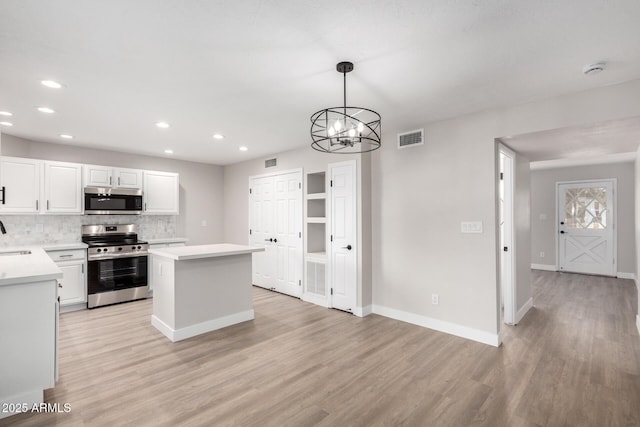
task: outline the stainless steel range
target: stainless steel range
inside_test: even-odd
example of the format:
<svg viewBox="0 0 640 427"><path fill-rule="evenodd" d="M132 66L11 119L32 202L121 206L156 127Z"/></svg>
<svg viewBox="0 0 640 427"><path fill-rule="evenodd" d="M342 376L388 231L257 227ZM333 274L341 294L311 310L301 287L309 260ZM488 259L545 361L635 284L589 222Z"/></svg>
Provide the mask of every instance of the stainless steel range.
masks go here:
<svg viewBox="0 0 640 427"><path fill-rule="evenodd" d="M88 308L92 308L112 304L146 298L148 294L147 269L148 253L148 243L138 240L136 225L132 224L126 225L88 225L82 227L82 241L88 245L88 273L87 277L88 297Z"/></svg>

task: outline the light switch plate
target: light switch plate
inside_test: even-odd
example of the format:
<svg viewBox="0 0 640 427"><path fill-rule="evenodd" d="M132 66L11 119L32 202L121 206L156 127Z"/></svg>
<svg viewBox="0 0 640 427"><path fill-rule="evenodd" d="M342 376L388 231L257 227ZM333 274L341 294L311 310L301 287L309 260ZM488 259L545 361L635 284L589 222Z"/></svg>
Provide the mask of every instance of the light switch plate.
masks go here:
<svg viewBox="0 0 640 427"><path fill-rule="evenodd" d="M470 221L468 222L461 222L461 233L482 233L483 231L483 226L482 221Z"/></svg>

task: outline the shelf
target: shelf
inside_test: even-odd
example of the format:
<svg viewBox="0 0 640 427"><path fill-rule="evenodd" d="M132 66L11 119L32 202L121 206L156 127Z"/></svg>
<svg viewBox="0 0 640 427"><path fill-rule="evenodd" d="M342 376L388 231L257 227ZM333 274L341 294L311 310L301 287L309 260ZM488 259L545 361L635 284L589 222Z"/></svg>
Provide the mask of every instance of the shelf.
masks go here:
<svg viewBox="0 0 640 427"><path fill-rule="evenodd" d="M307 260L321 262L325 262L326 260L326 252L308 252L306 256Z"/></svg>
<svg viewBox="0 0 640 427"><path fill-rule="evenodd" d="M306 196L307 200L311 200L324 199L326 198L326 193L322 192L324 193L317 193L307 194Z"/></svg>
<svg viewBox="0 0 640 427"><path fill-rule="evenodd" d="M307 219L307 223L326 223L326 218L324 217L308 217Z"/></svg>

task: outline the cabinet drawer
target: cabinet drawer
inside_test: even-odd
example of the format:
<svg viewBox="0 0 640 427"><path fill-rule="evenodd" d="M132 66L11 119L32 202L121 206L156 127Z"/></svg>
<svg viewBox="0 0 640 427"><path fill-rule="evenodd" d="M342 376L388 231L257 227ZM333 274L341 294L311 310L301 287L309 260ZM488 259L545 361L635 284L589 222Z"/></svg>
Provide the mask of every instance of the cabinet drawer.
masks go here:
<svg viewBox="0 0 640 427"><path fill-rule="evenodd" d="M86 251L81 249L76 249L72 250L50 251L46 252L54 262L66 261L73 260L84 260L85 258Z"/></svg>

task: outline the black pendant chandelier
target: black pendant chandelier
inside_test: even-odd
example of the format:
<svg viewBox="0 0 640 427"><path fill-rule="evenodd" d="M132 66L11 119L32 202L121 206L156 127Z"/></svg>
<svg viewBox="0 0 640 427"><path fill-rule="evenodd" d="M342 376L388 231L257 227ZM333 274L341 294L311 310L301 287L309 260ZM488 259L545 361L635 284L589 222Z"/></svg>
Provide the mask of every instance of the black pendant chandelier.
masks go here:
<svg viewBox="0 0 640 427"><path fill-rule="evenodd" d="M312 148L318 151L329 153L339 153L344 154L369 152L378 149L381 144L381 116L376 112L367 108L346 106L346 74L352 71L354 67L352 62L339 62L336 67L338 72L343 73L344 84L343 89L343 106L327 108L314 113L311 117L311 128Z"/></svg>

